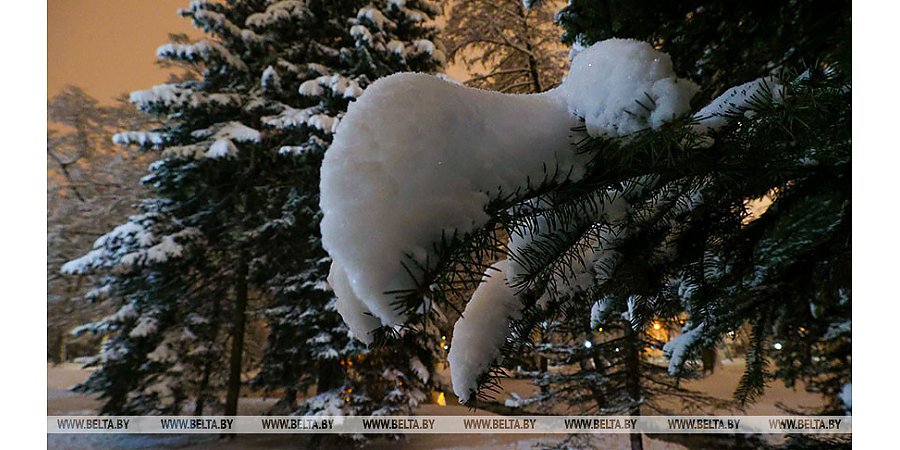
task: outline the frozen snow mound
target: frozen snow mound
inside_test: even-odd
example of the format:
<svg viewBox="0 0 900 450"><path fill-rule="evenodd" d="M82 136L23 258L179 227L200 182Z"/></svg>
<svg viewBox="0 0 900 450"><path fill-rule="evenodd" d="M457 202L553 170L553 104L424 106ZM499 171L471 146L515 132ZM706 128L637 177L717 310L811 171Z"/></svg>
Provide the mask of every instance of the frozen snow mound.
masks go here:
<svg viewBox="0 0 900 450"><path fill-rule="evenodd" d="M434 246L442 237L468 233L484 225L488 219L485 209L491 199L531 189L542 183L581 179L589 155L579 155L574 143L585 136L574 130L584 121L588 135L614 137L662 125L665 121L689 112L689 99L698 89L692 83L676 79L668 56L641 42L615 39L595 44L579 53L566 80L555 90L533 95L512 95L467 88L424 74L399 73L374 82L349 108L324 159L321 171L322 244L333 260L331 281L339 303L338 308L355 335L365 342L377 319L383 326L395 326L405 322L404 312L396 310L396 292L415 290L420 276L416 269L434 263Z"/></svg>

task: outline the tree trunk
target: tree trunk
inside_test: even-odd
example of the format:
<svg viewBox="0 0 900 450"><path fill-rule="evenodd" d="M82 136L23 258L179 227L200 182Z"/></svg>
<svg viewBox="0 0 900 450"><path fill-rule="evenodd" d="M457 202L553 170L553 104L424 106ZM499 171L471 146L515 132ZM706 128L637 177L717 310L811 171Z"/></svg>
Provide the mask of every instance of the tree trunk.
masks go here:
<svg viewBox="0 0 900 450"><path fill-rule="evenodd" d="M520 5L520 13L522 14L524 31L525 45L528 52L527 59L528 63L529 75L532 85L534 94L543 92L543 87L541 83L537 61L534 55L534 49L532 43L532 38L530 32L530 28L528 24L527 10Z"/></svg>
<svg viewBox="0 0 900 450"><path fill-rule="evenodd" d="M245 334L246 314L248 299L248 256L246 250L242 250L239 256L237 268L237 276L235 292L235 307L232 325L232 337L229 374L227 386L225 409L225 415L234 417L237 413L237 408L241 385L242 361Z"/></svg>
<svg viewBox="0 0 900 450"><path fill-rule="evenodd" d="M297 396L298 394L297 389L293 388L285 388L282 400L288 410L292 412L296 407Z"/></svg>
<svg viewBox="0 0 900 450"><path fill-rule="evenodd" d="M203 374L197 392L197 396L194 413L195 416L202 416L205 408L205 403L207 398L210 380L213 369L214 361L212 357L208 355L204 358L203 369ZM219 335L219 321L215 320L212 324L212 329L210 335L213 340L217 339ZM213 301L212 311L217 315L219 314L221 305L220 299L217 296Z"/></svg>
<svg viewBox="0 0 900 450"><path fill-rule="evenodd" d="M625 353L626 386L626 390L632 403L629 413L631 416L636 417L641 415L640 406L640 400L642 395L640 365L640 352L639 337L630 324L626 324L625 329L624 349ZM643 450L642 433L630 433L631 450Z"/></svg>
<svg viewBox="0 0 900 450"><path fill-rule="evenodd" d="M207 362L204 366L204 370L198 390L198 393L195 405L194 416L202 416L205 407L206 391L208 387L210 375L210 363Z"/></svg>
<svg viewBox="0 0 900 450"><path fill-rule="evenodd" d="M344 380L341 373L339 362L332 360L326 360L321 362L320 361L317 383L317 388L316 393L319 394L341 386Z"/></svg>
<svg viewBox="0 0 900 450"><path fill-rule="evenodd" d="M549 372L549 362L546 356L541 355L539 358L539 369L542 374L545 374ZM549 392L550 388L547 384L541 385L541 393L545 393Z"/></svg>

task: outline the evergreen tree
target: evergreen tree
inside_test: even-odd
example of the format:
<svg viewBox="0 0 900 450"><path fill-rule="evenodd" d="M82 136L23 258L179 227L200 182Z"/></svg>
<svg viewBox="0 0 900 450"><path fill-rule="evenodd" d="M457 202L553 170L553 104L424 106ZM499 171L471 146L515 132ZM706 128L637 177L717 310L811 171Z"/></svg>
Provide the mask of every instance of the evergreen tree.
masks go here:
<svg viewBox="0 0 900 450"><path fill-rule="evenodd" d="M149 120L124 102L105 107L79 87L69 86L47 103L49 119L47 149L48 161L47 217L48 337L48 358L55 362L64 362L75 357L86 356L96 342L71 340L69 334L73 327L109 312L102 303L90 301L103 293L95 291L84 297L82 286L89 283L82 277L63 277L59 272L60 265L77 256L95 239L133 210L133 204L142 193L138 180L146 168L148 158L140 153L127 151L112 144L111 137L120 127L137 125Z"/></svg>
<svg viewBox="0 0 900 450"><path fill-rule="evenodd" d="M443 60L431 39L436 31L424 24L439 10L428 2L295 1L249 0L224 2L194 1L182 13L210 37L192 43L178 37L157 51L160 58L198 75L131 94L139 109L163 118L164 125L150 131L120 132L116 142L162 151L144 181L156 196L142 202L142 212L97 241L93 251L63 267L69 273L103 272L110 297L121 302L119 312L83 328L106 335L105 348L94 364L100 367L80 389L100 393L106 400L104 413L180 413L193 402L193 414L221 410L235 415L244 371L244 342L247 325L261 310L269 326L269 340L255 384L269 392L281 392L280 408L294 409L295 397L315 385L317 395L299 408L306 414L372 411L383 399L370 397L356 406L339 394L350 389L340 363L356 357L363 350L349 339L325 282L327 260L318 239L318 166L345 109L372 79L403 69L434 70ZM399 371L410 372L408 360Z"/></svg>
<svg viewBox="0 0 900 450"><path fill-rule="evenodd" d="M315 127L314 137L307 139L307 145L282 148L284 152L298 152L315 158L308 166L315 170L304 177L303 191L311 202L305 206L309 213L301 221L292 216L291 221L302 222L302 235L289 236L273 234L270 239L275 250L268 259L273 265L266 273L280 273L288 282L278 286L275 304L267 312L271 333L260 373L253 382L267 390L283 390L285 405L292 405L297 392L305 392L311 385L302 375L311 360L323 367L315 383L317 396L306 400L299 411L305 414L327 413L341 410L354 414L368 413L387 414L400 412L424 399L433 365L422 366L425 376L419 376L421 361L431 361L423 342L403 352L369 352L356 341L346 339L347 331L336 312L333 296L326 292L324 302L309 302L316 295L309 290L324 288L329 261L318 240L318 167L336 126L351 100L359 95L373 80L401 71L435 72L444 62L443 52L435 40L437 29L428 24L441 10L436 4L426 1L357 2L351 2L349 13L337 15L332 4L323 4L319 15L332 14L339 18L330 24L341 41L330 47L339 50L317 61L318 76L294 81L285 80L276 67L271 73L280 90L293 89L297 102L286 102L277 114L264 118L272 128L289 134ZM311 238L317 237L304 267L291 268L289 261L297 261L297 250L282 246L285 241Z"/></svg>
<svg viewBox="0 0 900 450"><path fill-rule="evenodd" d="M754 399L773 376L790 384L802 378L810 390L827 396L830 414L844 411L839 396L850 383L850 195L849 186L850 2L794 1L772 6L751 2L662 2L649 5L638 2L597 2L573 0L557 16L566 31L562 40L580 46L611 37L627 37L647 41L671 55L679 74L696 82L702 89L693 102L703 105L732 86L774 73L789 81L788 94L794 97L780 104L764 91L748 105L730 112L731 119L752 108L763 114L750 114L721 131L724 137L716 139L718 165L699 171L700 161L689 161L695 193L703 202L684 219L691 225L683 227L667 246L678 249L660 263L662 267L640 267L658 285L652 297L666 299L666 278L681 283L690 296L673 301L691 312L694 333L669 349L695 355L744 323L752 324L754 330L747 371L735 395L742 403ZM757 213L749 206L762 197L773 204ZM648 313L674 303L659 301ZM634 244L633 256L648 248ZM635 282L628 290L641 293L641 286ZM776 363L773 373L766 369L769 360ZM639 237L649 231L634 230Z"/></svg>

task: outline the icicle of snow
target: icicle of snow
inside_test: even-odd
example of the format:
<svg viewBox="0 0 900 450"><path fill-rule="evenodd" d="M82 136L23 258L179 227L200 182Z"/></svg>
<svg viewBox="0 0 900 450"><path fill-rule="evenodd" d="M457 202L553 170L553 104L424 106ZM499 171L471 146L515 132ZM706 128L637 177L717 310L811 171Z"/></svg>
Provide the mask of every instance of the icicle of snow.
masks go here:
<svg viewBox="0 0 900 450"><path fill-rule="evenodd" d="M501 349L509 332L510 319L521 319L522 304L515 294L514 290L507 285L505 271L509 265L505 260L495 264L487 271L483 280L466 306L462 316L455 324L448 359L450 366L452 386L461 403L466 403L477 387L477 378L489 368L492 363L501 357Z"/></svg>
<svg viewBox="0 0 900 450"><path fill-rule="evenodd" d="M705 327L705 322L700 324L669 341L663 346L663 351L669 358L668 373L673 376L677 374L684 362L688 351L694 346L699 339Z"/></svg>

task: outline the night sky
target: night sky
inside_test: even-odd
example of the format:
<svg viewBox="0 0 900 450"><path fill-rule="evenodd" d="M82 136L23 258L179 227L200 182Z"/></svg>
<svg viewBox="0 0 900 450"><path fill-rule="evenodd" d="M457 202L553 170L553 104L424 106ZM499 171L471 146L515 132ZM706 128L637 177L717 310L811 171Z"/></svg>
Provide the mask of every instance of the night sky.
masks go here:
<svg viewBox="0 0 900 450"><path fill-rule="evenodd" d="M48 0L48 96L56 95L66 84L78 85L102 102L110 102L118 95L164 82L168 72L155 66L155 49L166 42L169 33L188 33L195 37L201 34L191 26L190 21L178 15L177 10L186 6L190 0Z"/></svg>
<svg viewBox="0 0 900 450"><path fill-rule="evenodd" d="M168 41L168 33L186 33L193 37L200 37L202 33L192 27L190 20L177 15L178 8L186 8L190 0L48 0L48 96L52 97L68 84L78 85L102 102L109 103L119 94L147 88L166 81L168 72L156 66L155 49ZM464 70L453 66L448 72L455 78L461 80L467 78Z"/></svg>

